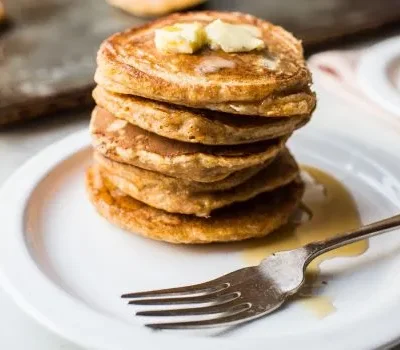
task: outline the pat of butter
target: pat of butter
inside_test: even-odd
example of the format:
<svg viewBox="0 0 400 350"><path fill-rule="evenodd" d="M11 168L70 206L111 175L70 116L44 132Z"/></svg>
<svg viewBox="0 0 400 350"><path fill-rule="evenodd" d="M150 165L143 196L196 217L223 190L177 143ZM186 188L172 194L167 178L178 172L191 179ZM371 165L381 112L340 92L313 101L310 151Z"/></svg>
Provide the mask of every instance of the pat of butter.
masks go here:
<svg viewBox="0 0 400 350"><path fill-rule="evenodd" d="M261 37L262 34L260 29L254 26L250 25L234 24L226 23L218 19L207 25L205 29L208 43L213 50L221 49L226 52L246 52L264 48L265 44Z"/></svg>
<svg viewBox="0 0 400 350"><path fill-rule="evenodd" d="M206 42L204 27L198 23L178 23L174 25L155 30L155 44L158 50L168 53L179 53L192 54L203 46Z"/></svg>

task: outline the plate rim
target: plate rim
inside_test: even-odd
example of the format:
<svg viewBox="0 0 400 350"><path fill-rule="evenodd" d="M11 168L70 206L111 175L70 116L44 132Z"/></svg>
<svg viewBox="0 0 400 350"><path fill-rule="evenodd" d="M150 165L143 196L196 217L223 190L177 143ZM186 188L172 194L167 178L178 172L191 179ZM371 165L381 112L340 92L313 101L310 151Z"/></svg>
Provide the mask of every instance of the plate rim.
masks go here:
<svg viewBox="0 0 400 350"><path fill-rule="evenodd" d="M33 190L52 169L90 144L87 129L85 128L47 147L22 165L0 188L0 219L8 229L0 235L0 284L13 298L20 307L47 328L81 346L99 349L126 349L140 339L155 348L178 344L178 349L189 346L194 350L200 350L207 346L209 350L220 350L222 346L227 346L231 349L242 349L243 343L227 338L184 337L179 333L161 333L156 336L151 332L142 332L140 327L129 325L115 318L109 318L85 305L65 292L45 275L34 261L25 244L24 219L25 209ZM348 348L358 348L366 345L364 338L366 329L374 329L374 339L368 339L368 347L379 347L392 342L400 337L400 325L396 327L396 323L387 320L396 320L400 311L400 297L395 304L386 305L357 324L341 330L341 337L350 342L345 344ZM299 346L298 336L289 336L285 339L271 336L267 339L258 337L245 339L247 346L262 347L268 342L269 346L290 348ZM309 349L335 349L338 344L337 332L332 333L332 329L322 330L317 334L313 333L312 344L306 343ZM64 304L68 305L62 310L65 314L60 314L59 307ZM79 315L79 325L72 321ZM111 335L103 334L106 327ZM15 182L20 185L16 191Z"/></svg>
<svg viewBox="0 0 400 350"><path fill-rule="evenodd" d="M359 84L363 92L373 101L387 111L395 114L396 115L400 115L400 93L396 93L396 89L389 82L385 73L388 65L395 59L400 57L400 36L396 36L385 40L370 47L363 53L359 61L356 76Z"/></svg>

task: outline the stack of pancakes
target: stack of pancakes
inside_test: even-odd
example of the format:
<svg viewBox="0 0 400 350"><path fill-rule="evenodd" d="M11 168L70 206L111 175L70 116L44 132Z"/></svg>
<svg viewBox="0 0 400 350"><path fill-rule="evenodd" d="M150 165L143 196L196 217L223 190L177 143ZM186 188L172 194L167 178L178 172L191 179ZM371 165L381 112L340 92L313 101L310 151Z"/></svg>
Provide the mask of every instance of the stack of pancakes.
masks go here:
<svg viewBox="0 0 400 350"><path fill-rule="evenodd" d="M115 34L103 42L98 53L98 66L95 77L98 85L92 93L97 104L92 115L90 130L95 151L94 164L87 173L87 187L90 198L100 214L116 225L151 238L176 243L203 243L219 241L231 241L264 236L286 223L300 201L303 191L297 164L284 145L294 131L308 122L316 102L314 93L310 90L311 76L305 64L301 43L283 29L249 15L237 13L198 12L173 15L138 28ZM264 50L241 53L227 53L204 48L195 54L167 54L158 51L154 44L154 30L177 23L209 23L217 19L232 23L250 24L261 29L266 46Z"/></svg>

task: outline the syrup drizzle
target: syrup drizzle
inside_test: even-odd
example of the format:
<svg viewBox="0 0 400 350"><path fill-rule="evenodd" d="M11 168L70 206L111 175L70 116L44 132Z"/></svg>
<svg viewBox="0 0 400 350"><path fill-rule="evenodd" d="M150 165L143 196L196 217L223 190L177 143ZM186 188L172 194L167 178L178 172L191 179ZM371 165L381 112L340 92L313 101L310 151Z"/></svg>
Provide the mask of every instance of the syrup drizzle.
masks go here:
<svg viewBox="0 0 400 350"><path fill-rule="evenodd" d="M302 166L302 174L306 184L306 189L303 199L303 203L289 224L264 239L249 242L243 252L243 258L248 265L258 264L261 260L274 252L293 249L313 241L326 239L342 232L361 226L361 219L355 202L348 190L336 179L330 175L318 169L307 166ZM362 255L368 248L368 241L361 241L326 253L317 258L308 266L305 285L295 298L318 318L324 318L336 310L330 296L325 295L323 291L325 284L329 283L320 274L319 265L325 260L335 257L348 257Z"/></svg>

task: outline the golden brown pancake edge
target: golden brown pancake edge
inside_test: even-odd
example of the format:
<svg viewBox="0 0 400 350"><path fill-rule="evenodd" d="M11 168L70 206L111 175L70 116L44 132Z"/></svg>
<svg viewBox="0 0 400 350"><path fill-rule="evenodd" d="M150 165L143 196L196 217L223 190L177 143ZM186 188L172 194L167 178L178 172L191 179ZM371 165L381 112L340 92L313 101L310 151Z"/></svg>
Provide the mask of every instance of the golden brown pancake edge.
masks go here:
<svg viewBox="0 0 400 350"><path fill-rule="evenodd" d="M142 171L141 176L131 177L129 180L109 170L98 163L98 168L103 178L124 193L134 198L155 208L161 209L168 212L207 217L212 211L232 204L238 202L242 202L250 199L262 193L272 191L287 184L295 179L299 174L299 169L294 159L286 149L269 165L245 182L229 190L214 192L210 191L206 192L192 192L190 187L183 187L180 189L170 187L170 178L161 175L156 178L148 176L150 172Z"/></svg>
<svg viewBox="0 0 400 350"><path fill-rule="evenodd" d="M287 222L290 216L299 204L303 191L303 184L299 178L290 184L270 193L260 195L253 199L243 203L233 205L215 212L211 218L201 218L190 215L172 214L149 206L117 191L107 184L94 167L87 170L86 187L89 198L98 212L110 222L119 227L152 239L174 243L197 244L202 243L235 241L264 236L272 232Z"/></svg>
<svg viewBox="0 0 400 350"><path fill-rule="evenodd" d="M116 117L127 121L143 129L162 136L184 142L214 145L229 145L249 143L276 138L291 133L296 129L305 125L308 121L309 117L300 116L276 118L261 118L254 116L248 116L238 117L237 115L202 109L195 109L154 101L131 95L121 94L111 92L98 85L93 92L93 96L97 104L111 113Z"/></svg>
<svg viewBox="0 0 400 350"><path fill-rule="evenodd" d="M287 137L250 144L231 146L209 146L198 144L191 144L169 139L147 132L113 116L106 112L99 115L99 108L95 108L91 118L90 130L92 138L92 144L95 149L106 157L119 162L125 163L149 170L157 171L164 174L180 178L186 178L193 181L204 182L212 182L221 180L233 173L240 170L265 163L268 159L273 159L284 147ZM156 148L151 144L156 141ZM175 153L168 153L168 149L173 151Z"/></svg>

